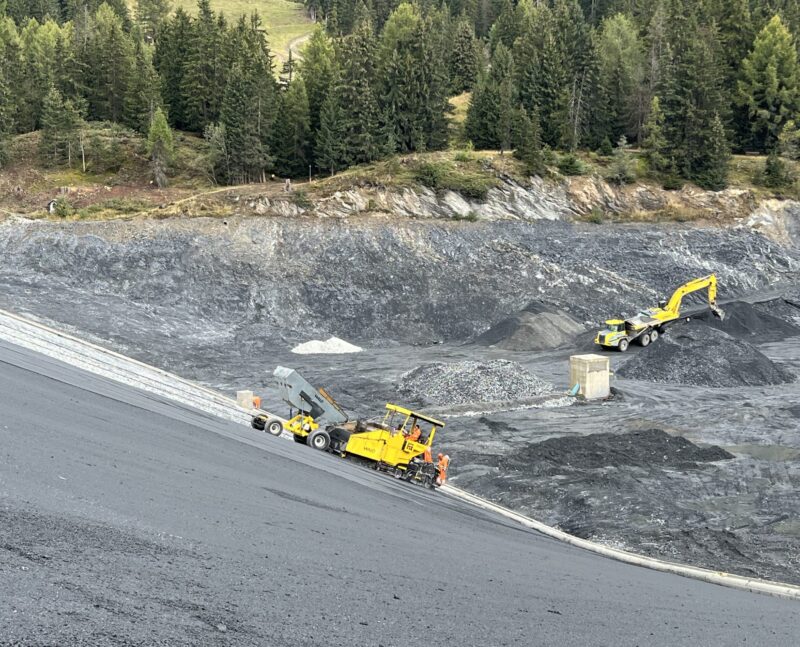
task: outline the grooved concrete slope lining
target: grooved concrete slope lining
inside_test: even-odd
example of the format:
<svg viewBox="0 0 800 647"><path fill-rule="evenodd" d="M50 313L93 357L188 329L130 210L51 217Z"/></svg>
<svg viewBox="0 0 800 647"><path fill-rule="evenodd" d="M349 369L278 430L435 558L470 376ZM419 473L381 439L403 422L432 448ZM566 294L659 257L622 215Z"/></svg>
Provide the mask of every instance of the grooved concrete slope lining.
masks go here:
<svg viewBox="0 0 800 647"><path fill-rule="evenodd" d="M551 540L463 502L389 479L331 456L254 432L236 424L0 341L0 564L0 642L5 644L402 645L531 645L685 644L706 645L792 645L799 631L796 602L711 585L606 560Z"/></svg>

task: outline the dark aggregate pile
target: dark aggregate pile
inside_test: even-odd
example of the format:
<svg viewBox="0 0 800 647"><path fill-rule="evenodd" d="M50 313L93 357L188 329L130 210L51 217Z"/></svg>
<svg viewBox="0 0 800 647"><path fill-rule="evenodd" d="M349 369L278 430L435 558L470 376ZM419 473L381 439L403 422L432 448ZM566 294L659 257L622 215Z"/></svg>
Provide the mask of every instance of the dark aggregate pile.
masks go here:
<svg viewBox="0 0 800 647"><path fill-rule="evenodd" d="M518 363L506 360L494 360L489 362L468 361L453 363L433 363L420 366L401 376L399 388L404 395L427 404L445 406L472 403L501 402L524 400L553 392L553 385L531 374Z"/></svg>
<svg viewBox="0 0 800 647"><path fill-rule="evenodd" d="M563 311L542 302L532 302L524 310L501 321L476 338L475 342L482 345L517 351L545 350L558 348L573 342L578 334L584 331L584 327Z"/></svg>
<svg viewBox="0 0 800 647"><path fill-rule="evenodd" d="M561 437L548 439L528 446L503 458L499 465L505 469L530 469L536 471L543 469L555 471L590 469L625 466L648 467L653 465L686 468L693 467L700 463L731 459L733 455L718 446L701 447L680 436L674 436L657 428L619 434L615 433L600 433L577 437Z"/></svg>
<svg viewBox="0 0 800 647"><path fill-rule="evenodd" d="M692 325L675 325L655 343L638 351L636 355L622 365L615 373L620 377L660 383L715 387L759 386L781 384L793 381L795 377L790 371L773 362L751 344L710 326L699 323Z"/></svg>
<svg viewBox="0 0 800 647"><path fill-rule="evenodd" d="M734 337L748 340L755 344L776 341L789 337L800 335L800 327L781 317L771 314L770 310L777 312L785 312L785 300L777 300L773 303L755 305L740 301L728 303L723 306L725 315L722 320L709 311L701 312L692 318L701 321L707 325L718 329ZM796 314L800 314L800 310L795 309Z"/></svg>

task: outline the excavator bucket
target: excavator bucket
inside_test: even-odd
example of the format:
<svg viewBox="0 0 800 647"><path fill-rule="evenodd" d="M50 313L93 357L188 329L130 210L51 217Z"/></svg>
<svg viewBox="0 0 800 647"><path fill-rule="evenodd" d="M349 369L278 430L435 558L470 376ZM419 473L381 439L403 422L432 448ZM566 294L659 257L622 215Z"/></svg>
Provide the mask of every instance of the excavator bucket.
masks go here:
<svg viewBox="0 0 800 647"><path fill-rule="evenodd" d="M713 314L721 321L723 321L725 317L725 313L723 309L718 306L714 304L714 305L709 306Z"/></svg>

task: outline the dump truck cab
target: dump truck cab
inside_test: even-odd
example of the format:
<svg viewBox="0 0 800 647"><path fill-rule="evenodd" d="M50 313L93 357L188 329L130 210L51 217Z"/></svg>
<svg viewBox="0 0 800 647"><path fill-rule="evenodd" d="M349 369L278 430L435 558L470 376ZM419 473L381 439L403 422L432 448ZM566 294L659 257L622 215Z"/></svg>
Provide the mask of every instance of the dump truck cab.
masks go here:
<svg viewBox="0 0 800 647"><path fill-rule="evenodd" d="M616 347L622 339L627 337L627 326L625 321L620 319L612 319L605 322L606 327L599 331L595 339L595 343L607 347Z"/></svg>

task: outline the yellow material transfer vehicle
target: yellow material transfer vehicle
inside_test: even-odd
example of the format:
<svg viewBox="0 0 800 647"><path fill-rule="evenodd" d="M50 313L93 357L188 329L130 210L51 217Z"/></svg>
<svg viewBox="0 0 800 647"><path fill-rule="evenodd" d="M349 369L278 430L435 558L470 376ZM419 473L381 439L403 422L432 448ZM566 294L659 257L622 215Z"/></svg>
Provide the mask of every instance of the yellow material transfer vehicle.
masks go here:
<svg viewBox="0 0 800 647"><path fill-rule="evenodd" d="M395 404L387 404L384 419L377 421L350 421L341 406L323 389L315 388L293 369L278 366L273 373L283 399L291 406L290 417L276 434L272 428L276 421L268 419L266 414L256 415L252 420L252 427L277 435L284 429L290 432L296 442L304 443L316 449L336 453L343 457L355 457L377 469L390 472L397 478L416 482L432 488L437 484L437 469L430 456L431 447L437 430L443 427L445 423L429 416L405 408Z"/></svg>
<svg viewBox="0 0 800 647"><path fill-rule="evenodd" d="M644 347L656 341L666 326L680 318L683 298L688 294L708 288L708 301L711 311L720 319L724 318L724 312L717 305L717 280L715 274L692 280L677 288L668 302L659 304L659 307L647 310L627 320L615 319L605 321L607 328L599 331L594 342L606 349L615 348L624 353L634 341Z"/></svg>

